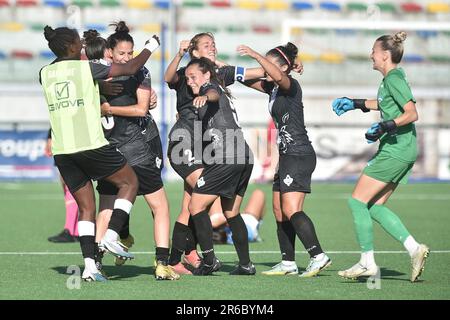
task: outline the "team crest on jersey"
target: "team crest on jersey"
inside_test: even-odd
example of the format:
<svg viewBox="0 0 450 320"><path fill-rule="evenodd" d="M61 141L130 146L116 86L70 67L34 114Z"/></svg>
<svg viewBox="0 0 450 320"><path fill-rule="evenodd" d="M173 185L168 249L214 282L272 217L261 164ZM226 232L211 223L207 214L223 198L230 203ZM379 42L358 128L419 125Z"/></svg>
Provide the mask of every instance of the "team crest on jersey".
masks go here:
<svg viewBox="0 0 450 320"><path fill-rule="evenodd" d="M288 173L287 175L283 181L285 185L290 186L292 184L293 180L293 179Z"/></svg>
<svg viewBox="0 0 450 320"><path fill-rule="evenodd" d="M197 184L198 187L200 188L205 185L204 177L200 177L202 178L198 179Z"/></svg>
<svg viewBox="0 0 450 320"><path fill-rule="evenodd" d="M156 166L159 170L161 167L162 160L158 157L157 156L155 160Z"/></svg>

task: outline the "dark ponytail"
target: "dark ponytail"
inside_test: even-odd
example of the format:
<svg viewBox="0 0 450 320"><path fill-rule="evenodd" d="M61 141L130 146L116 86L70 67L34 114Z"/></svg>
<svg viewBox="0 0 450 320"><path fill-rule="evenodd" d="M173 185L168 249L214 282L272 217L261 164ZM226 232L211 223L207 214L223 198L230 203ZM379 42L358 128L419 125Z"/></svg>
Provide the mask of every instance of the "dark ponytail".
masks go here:
<svg viewBox="0 0 450 320"><path fill-rule="evenodd" d="M74 29L70 29L66 27L62 27L54 29L47 25L44 29L44 38L48 41L48 45L50 49L58 58L63 57L67 55L67 51L69 46L74 43L78 36L78 32Z"/></svg>
<svg viewBox="0 0 450 320"><path fill-rule="evenodd" d="M107 47L110 49L114 49L117 45L118 43L123 41L130 42L134 45L134 41L129 32L130 31L128 27L124 21L118 21L120 22L113 23L108 26L115 26L115 33L111 34L107 39Z"/></svg>
<svg viewBox="0 0 450 320"><path fill-rule="evenodd" d="M83 43L85 47L85 53L89 60L98 60L104 58L104 54L106 47L106 40L100 36L100 34L95 30L91 29L84 32L83 35Z"/></svg>
<svg viewBox="0 0 450 320"><path fill-rule="evenodd" d="M278 46L268 51L267 54L268 55L276 57L278 61L281 66L286 65L288 65L288 73L293 67L295 63L295 61L298 55L298 49L296 45L290 42L289 41L286 45L282 46Z"/></svg>

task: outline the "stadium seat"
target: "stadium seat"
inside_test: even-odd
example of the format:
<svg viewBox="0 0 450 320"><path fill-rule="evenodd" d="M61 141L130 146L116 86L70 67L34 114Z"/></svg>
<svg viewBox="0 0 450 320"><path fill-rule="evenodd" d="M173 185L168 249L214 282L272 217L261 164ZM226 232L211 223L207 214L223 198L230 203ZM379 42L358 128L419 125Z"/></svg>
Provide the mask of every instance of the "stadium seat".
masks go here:
<svg viewBox="0 0 450 320"><path fill-rule="evenodd" d="M93 23L89 23L85 25L85 29L87 30L91 29L96 30L100 33L105 32L108 30L108 26L103 24Z"/></svg>
<svg viewBox="0 0 450 320"><path fill-rule="evenodd" d="M392 14L396 12L397 10L395 5L389 2L378 2L380 3L376 3L376 5L380 10L383 13L387 13Z"/></svg>
<svg viewBox="0 0 450 320"><path fill-rule="evenodd" d="M420 37L426 39L431 37L435 37L439 34L438 33L437 31L427 30L419 30L415 33Z"/></svg>
<svg viewBox="0 0 450 320"><path fill-rule="evenodd" d="M3 60L7 58L7 56L4 52L0 51L0 60Z"/></svg>
<svg viewBox="0 0 450 320"><path fill-rule="evenodd" d="M432 55L429 57L430 61L437 63L443 63L450 64L450 56L442 55Z"/></svg>
<svg viewBox="0 0 450 320"><path fill-rule="evenodd" d="M47 6L55 8L64 8L65 6L65 2L62 0L44 0L43 3L46 7Z"/></svg>
<svg viewBox="0 0 450 320"><path fill-rule="evenodd" d="M121 6L121 3L117 0L100 0L99 2L100 6L104 7L108 7L112 8Z"/></svg>
<svg viewBox="0 0 450 320"><path fill-rule="evenodd" d="M342 54L336 53L332 53L332 52L330 53L322 53L320 56L320 60L327 63L335 64L339 64L343 62L344 61L344 57Z"/></svg>
<svg viewBox="0 0 450 320"><path fill-rule="evenodd" d="M139 28L140 30L145 32L149 34L159 34L161 31L161 25L157 23L147 23L149 24L144 24L139 26Z"/></svg>
<svg viewBox="0 0 450 320"><path fill-rule="evenodd" d="M362 2L349 2L348 4L347 2L346 9L349 11L366 12L368 7L366 3Z"/></svg>
<svg viewBox="0 0 450 320"><path fill-rule="evenodd" d="M39 57L45 59L52 60L56 58L55 54L52 52L48 50L43 50L39 52Z"/></svg>
<svg viewBox="0 0 450 320"><path fill-rule="evenodd" d="M204 1L200 0L185 0L182 2L182 6L184 7L191 8L201 8L205 6L205 5Z"/></svg>
<svg viewBox="0 0 450 320"><path fill-rule="evenodd" d="M228 62L231 58L231 55L226 53L220 53L217 55L217 59L224 62Z"/></svg>
<svg viewBox="0 0 450 320"><path fill-rule="evenodd" d="M93 4L92 0L72 0L72 5L75 5L81 8L92 7L93 5Z"/></svg>
<svg viewBox="0 0 450 320"><path fill-rule="evenodd" d="M210 32L214 34L219 31L219 28L217 26L213 25L197 25L195 28L196 31L200 33L205 32Z"/></svg>
<svg viewBox="0 0 450 320"><path fill-rule="evenodd" d="M0 0L0 7L6 7L10 6L10 4L8 0Z"/></svg>
<svg viewBox="0 0 450 320"><path fill-rule="evenodd" d="M267 0L264 2L264 6L266 10L281 11L287 10L289 8L289 4L285 1L281 0Z"/></svg>
<svg viewBox="0 0 450 320"><path fill-rule="evenodd" d="M0 26L0 30L2 30L10 32L19 32L25 29L25 25L21 23L13 22L9 22L11 23L1 23Z"/></svg>
<svg viewBox="0 0 450 320"><path fill-rule="evenodd" d="M407 63L418 63L423 62L425 61L425 57L421 55L417 54L405 54L403 57L402 62Z"/></svg>
<svg viewBox="0 0 450 320"><path fill-rule="evenodd" d="M350 55L346 55L346 57L348 60L357 61L368 61L370 60L369 55L355 54L348 54Z"/></svg>
<svg viewBox="0 0 450 320"><path fill-rule="evenodd" d="M301 52L298 56L301 61L304 62L312 62L316 60L316 56L315 56L312 54L304 52Z"/></svg>
<svg viewBox="0 0 450 320"><path fill-rule="evenodd" d="M227 25L229 26L225 26L224 30L228 32L229 33L238 33L240 34L245 32L246 30L246 28L242 25Z"/></svg>
<svg viewBox="0 0 450 320"><path fill-rule="evenodd" d="M127 0L127 4L128 8L135 9L147 9L151 8L151 6L150 2L147 1L149 0Z"/></svg>
<svg viewBox="0 0 450 320"><path fill-rule="evenodd" d="M29 51L19 49L17 50L13 50L11 53L11 58L16 59L18 59L29 60L33 58L33 53Z"/></svg>
<svg viewBox="0 0 450 320"><path fill-rule="evenodd" d="M442 13L449 13L450 11L450 6L448 3L442 2L436 2L434 3L429 3L427 6L427 11L430 13L435 13L433 14Z"/></svg>
<svg viewBox="0 0 450 320"><path fill-rule="evenodd" d="M16 0L16 6L19 7L28 7L37 6L38 4L37 0Z"/></svg>
<svg viewBox="0 0 450 320"><path fill-rule="evenodd" d="M220 8L227 8L231 7L231 3L230 0L213 0L209 2L210 6Z"/></svg>
<svg viewBox="0 0 450 320"><path fill-rule="evenodd" d="M406 3L402 3L400 6L402 10L406 13L418 13L423 12L423 8L420 4L412 2L408 2Z"/></svg>
<svg viewBox="0 0 450 320"><path fill-rule="evenodd" d="M253 0L238 0L237 3L237 7L241 9L252 10L257 10L261 9L261 2Z"/></svg>
<svg viewBox="0 0 450 320"><path fill-rule="evenodd" d="M153 3L156 8L165 9L163 10L168 10L170 8L171 0L157 0L153 2Z"/></svg>
<svg viewBox="0 0 450 320"><path fill-rule="evenodd" d="M320 2L319 7L323 10L335 12L337 12L341 11L341 6L339 3L330 1L322 1L324 2Z"/></svg>
<svg viewBox="0 0 450 320"><path fill-rule="evenodd" d="M311 10L315 7L310 2L304 1L292 1L291 4L291 8L294 10Z"/></svg>
<svg viewBox="0 0 450 320"><path fill-rule="evenodd" d="M43 32L44 28L45 28L46 24L38 23L33 23L29 25L29 28L34 31L39 32Z"/></svg>
<svg viewBox="0 0 450 320"><path fill-rule="evenodd" d="M267 25L256 25L252 26L252 32L260 34L260 33L267 34L272 33L273 31L271 27Z"/></svg>

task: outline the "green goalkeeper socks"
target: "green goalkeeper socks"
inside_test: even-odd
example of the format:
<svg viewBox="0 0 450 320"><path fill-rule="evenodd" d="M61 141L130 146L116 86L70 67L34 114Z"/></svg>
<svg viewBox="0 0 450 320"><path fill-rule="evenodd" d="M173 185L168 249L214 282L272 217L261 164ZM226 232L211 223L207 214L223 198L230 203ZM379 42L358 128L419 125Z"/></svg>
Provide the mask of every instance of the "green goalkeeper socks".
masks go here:
<svg viewBox="0 0 450 320"><path fill-rule="evenodd" d="M382 226L384 230L388 233L394 238L402 243L403 243L410 234L398 216L388 208L383 205L373 205L369 211L372 218Z"/></svg>
<svg viewBox="0 0 450 320"><path fill-rule="evenodd" d="M348 199L348 204L352 212L358 242L361 248L362 252L373 250L373 226L370 213L369 212L367 204L355 199L352 197Z"/></svg>

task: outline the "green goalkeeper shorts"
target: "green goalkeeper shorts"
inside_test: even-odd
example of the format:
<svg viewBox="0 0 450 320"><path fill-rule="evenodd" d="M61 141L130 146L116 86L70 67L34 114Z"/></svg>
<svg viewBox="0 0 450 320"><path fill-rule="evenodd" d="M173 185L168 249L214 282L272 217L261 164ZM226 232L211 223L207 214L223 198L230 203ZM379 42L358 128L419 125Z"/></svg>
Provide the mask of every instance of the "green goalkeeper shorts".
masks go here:
<svg viewBox="0 0 450 320"><path fill-rule="evenodd" d="M383 153L377 153L367 164L362 173L377 180L388 183L393 182L393 183L406 184L411 173L414 163L409 162L405 162L392 157L387 154Z"/></svg>

